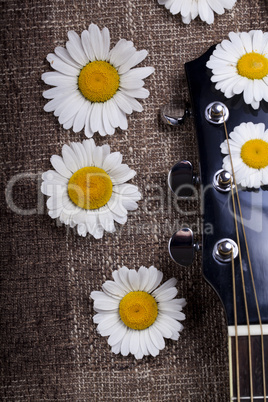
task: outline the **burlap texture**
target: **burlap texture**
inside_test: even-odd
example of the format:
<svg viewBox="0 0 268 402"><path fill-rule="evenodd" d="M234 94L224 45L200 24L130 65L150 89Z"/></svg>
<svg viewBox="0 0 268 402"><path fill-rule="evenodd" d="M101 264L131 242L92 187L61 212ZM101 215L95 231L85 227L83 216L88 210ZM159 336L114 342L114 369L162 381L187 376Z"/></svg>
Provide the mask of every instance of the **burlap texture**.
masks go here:
<svg viewBox="0 0 268 402"><path fill-rule="evenodd" d="M159 116L159 106L169 102L183 103L189 98L183 64L201 55L209 46L226 38L229 31L257 29L267 30L267 5L264 0L238 0L233 10L215 18L215 22L211 27L197 19L187 26L182 23L180 15L173 16L155 0L77 0L42 1L18 0L2 1L1 55L3 68L1 73L2 135L2 158L3 188L1 192L2 205L1 276L1 316L2 354L1 399L8 401L39 401L48 400L71 401L229 401L227 334L224 312L218 298L202 278L201 257L197 256L192 266L185 268L176 266L169 257L167 246L171 234L184 223L191 227L199 238L201 234L200 200L180 202L180 212L176 211L167 186L167 172L178 159L189 159L197 170L198 159L193 120L188 120L183 127L172 129L161 124ZM109 28L113 45L121 38L132 40L138 50L146 48L150 53L142 65L153 65L156 73L147 79L145 87L150 89L150 97L143 102L144 112L130 115L127 133L117 129L115 136L102 138L97 134L94 138L99 145L109 143L113 152L119 150L124 156L124 161L138 172L132 182L138 185L143 195L138 211L130 213L126 226L117 226L116 234L105 234L102 240L95 240L91 237L83 238L49 218L45 206L45 198L40 193L39 173L51 168L49 160L51 155L60 153L62 145L71 141L84 140L85 134L64 130L52 113L44 113L42 93L47 87L40 79L42 72L51 70L45 58L58 45L65 45L68 30L74 30L79 34L92 22ZM105 338L99 336L92 321L93 310L89 292L101 289L102 282L111 278L112 271L123 265L133 268L153 265L164 271L164 279L177 276L179 296L187 299L185 328L178 342L167 340L165 349L155 358L148 356L137 362L132 356L125 357L112 354ZM8 207L3 190L11 188L10 180L15 178L12 194L7 190Z"/></svg>

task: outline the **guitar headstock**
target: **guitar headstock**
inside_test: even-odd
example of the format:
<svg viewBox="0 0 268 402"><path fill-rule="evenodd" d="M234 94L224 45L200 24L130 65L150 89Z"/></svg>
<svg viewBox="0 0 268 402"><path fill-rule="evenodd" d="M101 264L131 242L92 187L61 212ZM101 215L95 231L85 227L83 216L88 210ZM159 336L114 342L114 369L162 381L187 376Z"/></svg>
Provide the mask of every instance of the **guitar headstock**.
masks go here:
<svg viewBox="0 0 268 402"><path fill-rule="evenodd" d="M223 303L226 312L228 325L234 325L234 315L232 265L230 250L233 250L234 259L237 306L237 315L238 325L246 325L246 319L243 289L243 280L240 270L240 266L242 261L250 324L258 324L259 322L247 253L248 247L262 322L268 324L268 193L265 188L254 190L243 189L238 186L238 191L243 217L243 226L238 215L235 219L232 203L232 187L235 194L234 182L230 178L230 174L222 169L223 157L220 146L226 138L226 134L223 121L216 121L224 115L228 134L243 122L264 123L268 129L268 106L263 102L258 110L253 110L251 106L245 104L241 96L236 96L230 99L226 98L223 93L215 89L215 85L211 81L211 71L205 66L215 48L214 45L201 57L184 65L191 97L192 114L195 120L200 162L200 191L203 208L203 236L202 240L203 272L205 278L215 290ZM190 251L198 248L194 241L194 236L186 228L174 234L170 242L170 253L174 260L185 265L190 261ZM176 178L180 185L183 181L183 176L178 168L177 173L172 176L176 184ZM188 173L187 184L193 184L189 178L190 171L183 161L184 173ZM188 257L181 260L184 250L188 250ZM237 220L239 240L236 233L236 220ZM243 227L246 234L247 244L244 239Z"/></svg>

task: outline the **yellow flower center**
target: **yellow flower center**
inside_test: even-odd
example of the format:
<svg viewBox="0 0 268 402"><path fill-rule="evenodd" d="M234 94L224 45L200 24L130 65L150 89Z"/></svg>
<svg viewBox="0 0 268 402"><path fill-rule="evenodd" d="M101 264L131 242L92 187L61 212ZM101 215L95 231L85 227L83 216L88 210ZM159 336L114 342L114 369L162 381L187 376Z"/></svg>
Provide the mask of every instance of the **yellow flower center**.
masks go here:
<svg viewBox="0 0 268 402"><path fill-rule="evenodd" d="M247 53L240 58L237 64L237 68L239 75L246 77L250 79L261 79L265 77L268 73L268 59L263 55L258 53L252 52L251 53Z"/></svg>
<svg viewBox="0 0 268 402"><path fill-rule="evenodd" d="M119 313L121 318L125 325L132 329L141 330L147 328L153 324L156 319L158 312L157 304L153 296L152 296L146 292L140 291L134 291L136 292L131 292L124 296L120 303L119 308Z"/></svg>
<svg viewBox="0 0 268 402"><path fill-rule="evenodd" d="M75 204L81 208L89 210L95 209L99 208L103 206L108 202L111 197L112 193L112 182L109 176L103 169L96 167L85 167L80 169L73 174L69 180L68 185L68 193L71 200Z"/></svg>
<svg viewBox="0 0 268 402"><path fill-rule="evenodd" d="M265 141L261 139L254 139L248 141L242 146L241 151L241 157L245 164L252 168L256 169L260 169L265 168L268 164L268 143Z"/></svg>
<svg viewBox="0 0 268 402"><path fill-rule="evenodd" d="M94 61L89 63L82 69L78 78L78 86L81 92L85 98L92 102L104 102L108 100L113 97L117 90L119 86L119 75L116 69L109 63L105 61Z"/></svg>

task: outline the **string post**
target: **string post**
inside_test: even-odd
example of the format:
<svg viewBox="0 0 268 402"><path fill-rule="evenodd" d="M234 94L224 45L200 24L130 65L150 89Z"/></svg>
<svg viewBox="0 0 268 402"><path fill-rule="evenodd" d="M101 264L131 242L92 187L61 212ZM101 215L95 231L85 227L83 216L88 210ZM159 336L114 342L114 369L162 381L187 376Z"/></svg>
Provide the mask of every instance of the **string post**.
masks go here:
<svg viewBox="0 0 268 402"><path fill-rule="evenodd" d="M220 262L224 263L228 263L232 261L232 258L236 258L238 255L238 247L236 243L236 242L231 239L227 238L223 238L217 242L216 243L213 249L213 254L214 258Z"/></svg>
<svg viewBox="0 0 268 402"><path fill-rule="evenodd" d="M219 125L223 123L228 120L229 116L229 110L225 104L221 102L217 101L214 101L207 106L205 110L205 117L208 122L212 124Z"/></svg>
<svg viewBox="0 0 268 402"><path fill-rule="evenodd" d="M232 176L229 172L223 169L219 169L214 175L213 180L213 185L216 190L223 193L228 192L231 190L231 186L235 187L234 186Z"/></svg>

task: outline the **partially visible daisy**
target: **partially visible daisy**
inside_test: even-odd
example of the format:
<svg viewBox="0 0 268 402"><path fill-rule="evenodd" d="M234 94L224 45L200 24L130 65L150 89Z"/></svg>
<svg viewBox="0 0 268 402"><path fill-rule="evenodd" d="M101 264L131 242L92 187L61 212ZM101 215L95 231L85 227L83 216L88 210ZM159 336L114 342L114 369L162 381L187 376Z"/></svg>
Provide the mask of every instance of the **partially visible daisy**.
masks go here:
<svg viewBox="0 0 268 402"><path fill-rule="evenodd" d="M91 24L88 29L83 31L81 37L74 31L68 31L69 40L66 44L66 49L62 47L55 47L55 53L48 54L47 58L52 68L57 72L46 72L41 76L45 83L54 87L44 92L43 96L47 99L52 99L45 105L44 110L48 112L53 112L65 129L73 128L73 132L78 132L85 128L86 137L92 137L97 130L102 136L114 134L115 128L119 127L125 131L128 126L126 115L136 111L141 112L143 108L136 98L145 98L149 97L149 91L144 88L144 79L154 72L154 67L147 67L133 68L147 57L147 50L137 51L132 42L122 39L110 50L110 36L109 31L106 27L101 31L95 24Z"/></svg>
<svg viewBox="0 0 268 402"><path fill-rule="evenodd" d="M173 277L158 287L164 274L152 266L148 268L141 266L138 271L124 267L112 273L114 281L107 280L102 286L103 291L93 291L90 296L94 301L94 309L97 313L93 318L94 323L98 324L97 331L103 336L109 336L108 343L112 348L112 352L116 354L120 353L126 357L129 353L134 355L136 359L140 359L145 355L149 355L156 356L165 346L164 338L169 338L173 340L178 340L180 331L184 328L178 320L185 320L185 315L181 311L186 304L185 299L175 299L177 292L175 286L177 281Z"/></svg>
<svg viewBox="0 0 268 402"><path fill-rule="evenodd" d="M212 24L214 21L214 12L220 15L224 13L226 7L229 11L233 7L237 0L158 0L158 3L165 6L172 14L176 14L181 13L183 23L188 24L199 15L202 21Z"/></svg>
<svg viewBox="0 0 268 402"><path fill-rule="evenodd" d="M50 197L47 202L49 216L54 219L59 218L61 222L72 227L76 227L79 235L84 236L88 233L92 235L97 239L103 236L104 231L111 232L115 231L114 221L123 224L127 221L128 212L136 209L141 196L136 186L125 183L137 173L125 164L122 164L122 155L118 152L110 153L109 145L96 146L94 140L90 139L79 143L71 142L70 146L64 145L62 149L62 157L54 154L51 158L51 163L55 170L50 170L42 174L43 182L41 188L42 193Z"/></svg>
<svg viewBox="0 0 268 402"><path fill-rule="evenodd" d="M210 80L216 83L216 89L221 90L228 99L235 95L243 93L244 100L246 104L250 104L255 109L259 108L261 99L268 102L268 33L264 33L260 30L253 31L238 33L230 32L229 35L230 40L223 40L216 48L207 63L207 67L212 69L213 75Z"/></svg>
<svg viewBox="0 0 268 402"><path fill-rule="evenodd" d="M229 143L234 170L235 177L237 184L241 184L242 187L257 188L263 185L268 185L268 128L265 132L265 125L262 123L256 124L250 123L243 123L235 127L233 131L230 135ZM227 143L226 139L221 145L221 150L223 154L228 154L223 161L223 168L232 174L231 162Z"/></svg>

